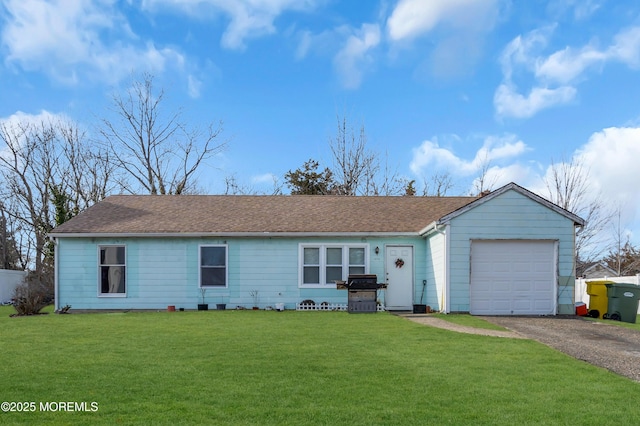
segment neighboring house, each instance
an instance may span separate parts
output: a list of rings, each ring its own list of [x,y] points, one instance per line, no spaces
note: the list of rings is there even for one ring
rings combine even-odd
[[[390,310],[407,310],[420,301],[438,311],[501,315],[574,313],[575,255],[575,227],[585,225],[581,218],[513,183],[480,197],[235,196],[140,196],[126,195],[110,196],[54,230],[51,235],[56,244],[56,308],[70,304],[73,309],[165,309],[169,304],[193,310],[200,301],[200,288],[206,288],[206,303],[250,307],[255,303],[251,292],[257,289],[260,308],[283,302],[288,310],[305,299],[331,303],[347,303],[347,291],[336,289],[335,281],[356,273],[377,274],[379,282],[387,282],[388,288],[380,293],[381,302]]]
[[[618,276],[617,272],[601,262],[578,262],[576,269],[576,277],[588,279],[604,277],[614,277]]]

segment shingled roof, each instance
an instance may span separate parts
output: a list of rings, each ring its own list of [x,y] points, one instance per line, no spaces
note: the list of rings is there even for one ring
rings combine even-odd
[[[229,196],[187,195],[173,196],[153,195],[112,195],[53,230],[50,235],[54,237],[93,235],[223,235],[262,234],[342,234],[346,233],[369,234],[383,233],[416,234],[431,223],[477,199],[476,197],[383,197],[313,196]]]

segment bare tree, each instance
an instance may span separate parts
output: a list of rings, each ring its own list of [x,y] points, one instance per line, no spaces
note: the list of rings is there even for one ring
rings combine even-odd
[[[613,209],[607,209],[600,194],[592,194],[588,182],[590,172],[577,156],[568,161],[552,162],[549,169],[549,173],[544,179],[550,200],[564,209],[580,216],[586,221],[586,225],[579,231],[576,237],[576,257],[582,261],[589,261],[599,257],[606,247],[606,243],[603,239],[603,231],[614,215]]]
[[[117,121],[103,119],[100,132],[118,167],[122,169],[127,177],[134,181],[132,185],[127,178],[120,181],[125,190],[135,193],[141,189],[150,194],[181,194],[195,191],[195,174],[205,162],[223,151],[228,143],[218,140],[223,128],[221,123],[209,124],[206,129],[191,127],[184,122],[180,111],[163,114],[164,91],[154,92],[152,75],[144,74],[140,80],[136,80],[124,95],[116,93],[113,97],[113,109],[117,117]]]
[[[361,126],[357,138],[353,128],[347,124],[347,119],[344,117],[337,117],[337,135],[328,142],[332,153],[334,166],[332,170],[335,182],[335,193],[339,195],[357,195],[366,193],[368,189],[366,183],[368,175],[370,181],[372,176],[376,175],[379,169],[379,165],[376,155],[369,151],[366,146],[367,140],[366,134],[364,126]]]
[[[69,165],[66,169],[63,182],[68,188],[61,188],[72,200],[75,208],[80,211],[104,199],[114,188],[114,177],[116,170],[111,154],[98,145],[90,143],[84,132],[80,131],[74,123],[60,122],[57,126],[62,143],[62,152],[65,163]]]
[[[4,151],[0,158],[0,195],[3,201],[2,209],[11,233],[20,265],[40,271],[47,261],[47,235],[54,225],[55,210],[52,203],[52,190],[54,189],[71,200],[70,210],[79,211],[98,201],[105,196],[108,186],[109,174],[104,171],[111,169],[103,160],[93,161],[102,156],[88,145],[82,132],[72,123],[53,118],[36,124],[26,121],[0,123],[0,151]]]
[[[423,196],[431,196],[442,197],[446,196],[448,192],[453,188],[453,181],[451,176],[449,172],[436,172],[431,178],[430,182],[425,179],[424,183]]]
[[[371,153],[372,161],[365,171],[364,180],[365,181],[363,195],[382,196],[386,196],[406,194],[406,191],[410,184],[409,179],[402,177],[398,175],[397,169],[392,170],[388,161],[388,153],[385,153],[384,160],[384,165],[380,168],[378,156]]]
[[[491,168],[491,159],[487,150],[484,150],[484,155],[479,162],[478,167],[478,177],[474,181],[474,195],[480,195],[489,191],[492,191],[498,180],[498,176],[490,174]]]
[[[17,228],[25,232],[19,238],[28,240],[22,244],[21,257],[21,264],[27,265],[33,261],[36,270],[41,270],[47,233],[50,227],[49,200],[48,188],[57,167],[58,157],[55,151],[55,128],[46,122],[36,126],[26,123],[3,123],[0,127],[0,139],[3,143],[4,153],[0,158],[0,175],[3,181],[2,196],[6,202],[4,208],[10,221],[18,224]]]
[[[630,275],[635,274],[640,268],[640,251],[631,245],[629,233],[622,221],[622,215],[623,209],[622,205],[618,205],[614,210],[611,216],[611,243],[608,255],[603,259],[608,266],[617,272],[617,276]]]

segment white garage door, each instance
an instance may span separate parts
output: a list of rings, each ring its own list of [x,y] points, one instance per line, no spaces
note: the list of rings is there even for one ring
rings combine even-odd
[[[555,243],[551,241],[472,241],[471,250],[470,313],[477,315],[544,315],[555,314],[556,282],[556,266]]]

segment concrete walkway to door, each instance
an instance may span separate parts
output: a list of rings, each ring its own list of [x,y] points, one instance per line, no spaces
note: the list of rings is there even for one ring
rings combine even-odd
[[[509,338],[522,339],[526,337],[512,331],[506,330],[506,331],[486,329],[479,328],[460,325],[434,317],[428,314],[415,314],[407,312],[390,312],[396,315],[402,317],[417,323],[434,327],[462,333],[483,335],[488,336]]]

